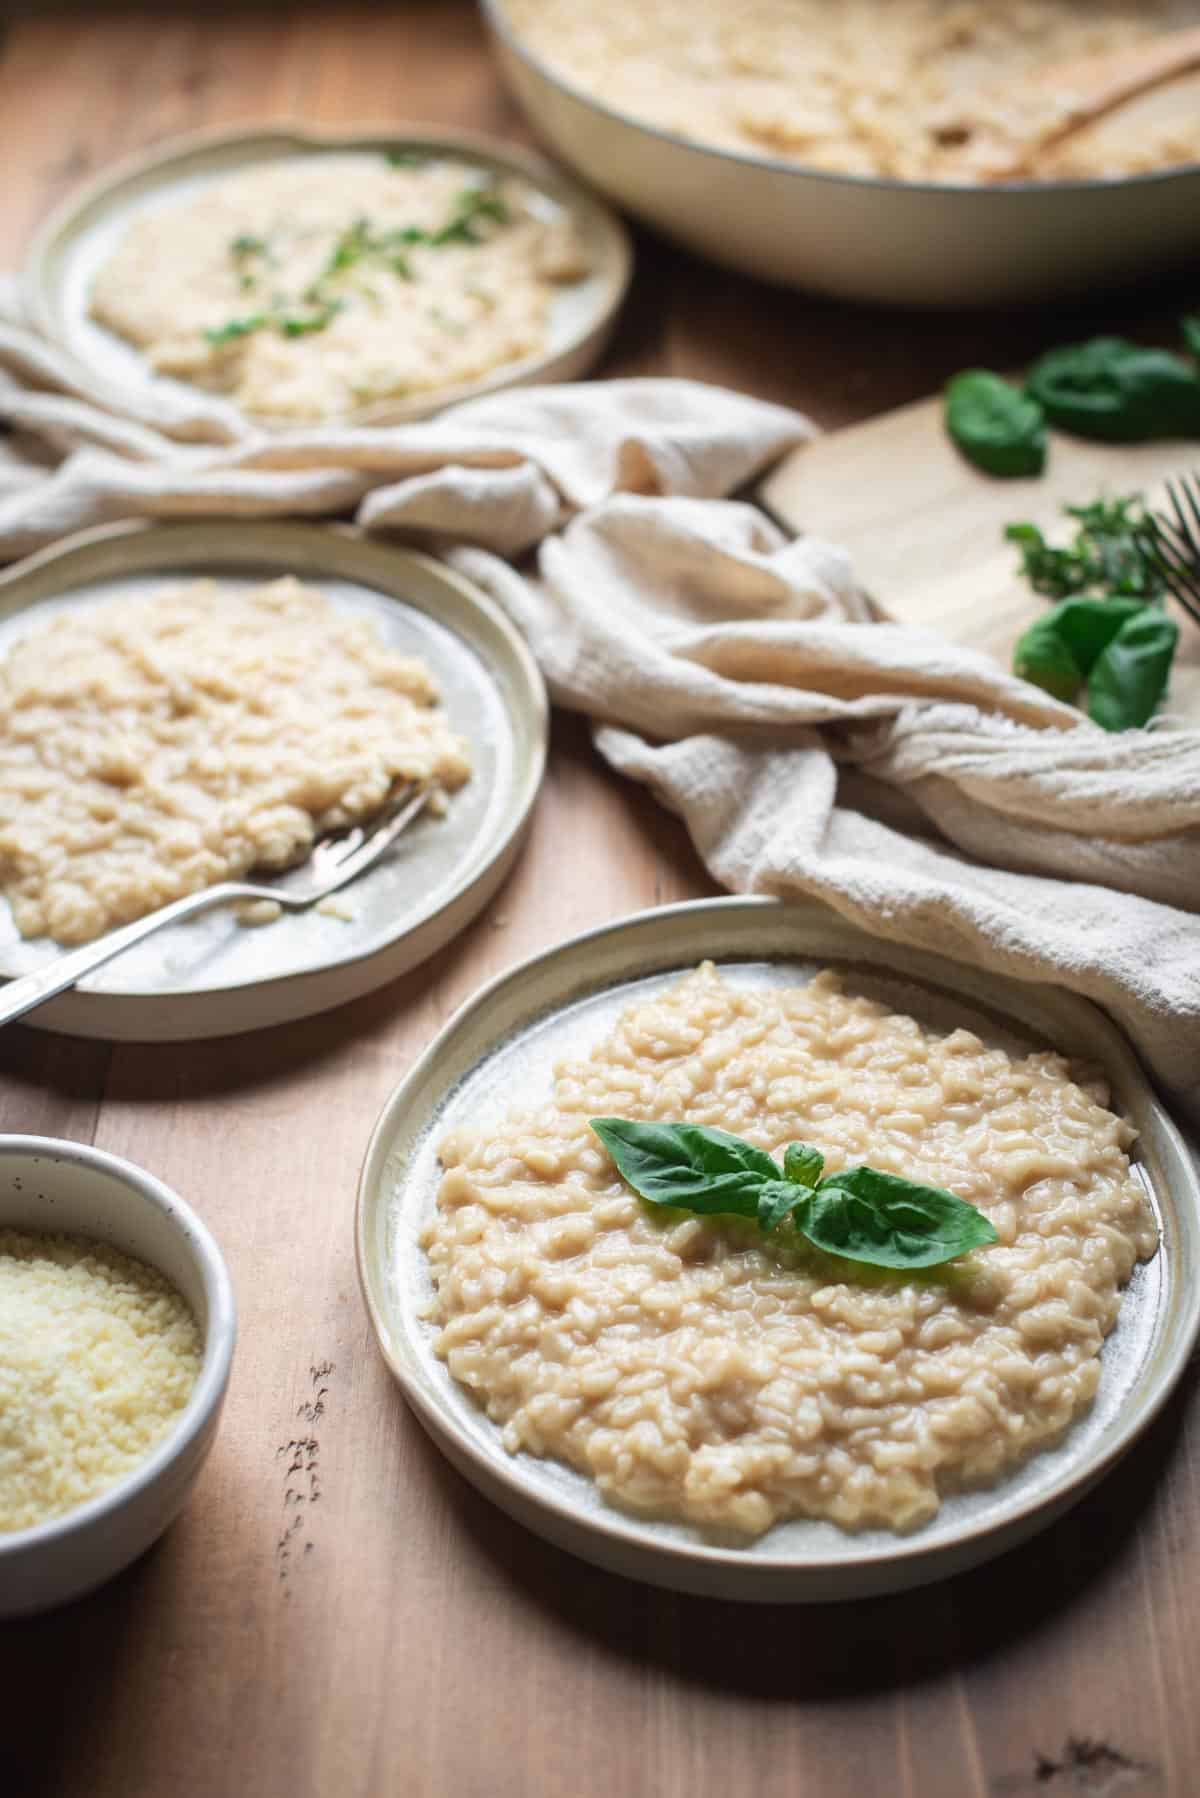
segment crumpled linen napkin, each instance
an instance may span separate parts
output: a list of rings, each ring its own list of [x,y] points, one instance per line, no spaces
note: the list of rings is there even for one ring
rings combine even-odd
[[[120,517],[327,515],[353,510],[361,526],[431,542],[496,597],[531,643],[555,701],[591,716],[602,755],[681,815],[713,876],[734,890],[817,897],[898,948],[912,945],[1025,979],[1058,983],[1100,1002],[1125,1027],[1163,1087],[1200,1120],[1200,730],[1153,730],[1110,736],[982,655],[921,631],[874,621],[843,550],[811,538],[791,543],[756,509],[726,498],[813,430],[799,414],[695,382],[653,379],[517,390],[466,403],[425,424],[370,429],[320,428],[273,438],[249,426],[220,401],[113,395],[29,329],[13,284],[0,284],[0,450],[0,558],[9,559],[81,526]],[[537,544],[536,568],[513,563]]]

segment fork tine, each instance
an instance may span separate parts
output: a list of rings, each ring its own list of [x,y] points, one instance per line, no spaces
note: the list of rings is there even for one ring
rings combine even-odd
[[[318,840],[311,853],[310,861],[315,865],[334,868],[359,847],[364,840],[365,834],[361,826],[355,826],[337,835]]]
[[[338,890],[376,862],[424,807],[430,796],[430,788],[424,784],[406,793],[355,851],[338,863],[325,887],[328,893]]]
[[[1149,544],[1167,589],[1189,616],[1200,623],[1200,500],[1195,476],[1182,475],[1164,483],[1164,491],[1170,510],[1165,507],[1147,514]]]
[[[1178,484],[1187,503],[1194,528],[1189,534],[1192,547],[1198,559],[1200,559],[1200,500],[1198,500],[1198,489],[1197,476],[1181,476]]]

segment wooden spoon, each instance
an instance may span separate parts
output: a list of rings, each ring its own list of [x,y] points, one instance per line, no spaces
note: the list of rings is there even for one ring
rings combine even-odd
[[[1061,99],[1062,105],[1050,124],[1019,143],[998,136],[989,125],[979,128],[964,120],[944,127],[937,134],[942,142],[996,143],[996,155],[988,158],[987,179],[1002,179],[1027,173],[1031,158],[1129,100],[1200,66],[1200,27],[1189,27],[1132,46],[1034,72],[1027,78],[1025,91]]]

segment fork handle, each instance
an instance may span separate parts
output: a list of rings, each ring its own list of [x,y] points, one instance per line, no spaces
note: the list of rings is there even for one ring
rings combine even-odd
[[[195,915],[237,896],[240,890],[235,883],[222,883],[182,897],[57,958],[44,969],[16,978],[0,988],[0,1025],[13,1021],[66,989],[164,926]]]

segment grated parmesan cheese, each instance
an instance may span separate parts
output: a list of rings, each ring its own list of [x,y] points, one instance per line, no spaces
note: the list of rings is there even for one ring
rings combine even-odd
[[[0,1532],[23,1530],[68,1512],[105,1490],[143,1461],[166,1433],[189,1398],[200,1370],[203,1347],[197,1320],[181,1294],[159,1272],[99,1242],[76,1237],[28,1234],[0,1229]]]

